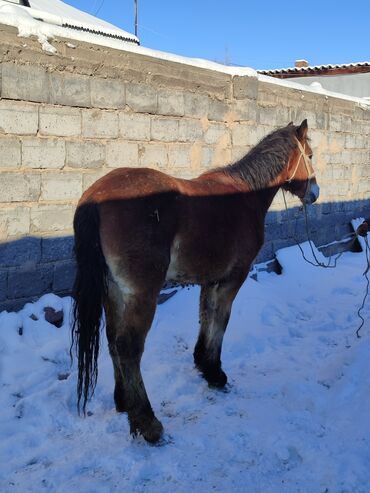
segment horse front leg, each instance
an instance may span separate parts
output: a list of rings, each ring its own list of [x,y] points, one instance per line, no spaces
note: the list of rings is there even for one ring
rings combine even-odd
[[[227,384],[227,377],[225,373],[222,369],[221,358],[222,343],[229,319],[233,301],[245,277],[202,286],[200,300],[200,330],[194,353],[194,361],[196,366],[200,371],[211,387],[222,388]]]

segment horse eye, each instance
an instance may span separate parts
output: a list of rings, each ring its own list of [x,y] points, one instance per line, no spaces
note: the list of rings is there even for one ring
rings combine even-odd
[[[310,158],[308,159],[312,159],[313,155],[314,154],[310,154],[308,157]]]

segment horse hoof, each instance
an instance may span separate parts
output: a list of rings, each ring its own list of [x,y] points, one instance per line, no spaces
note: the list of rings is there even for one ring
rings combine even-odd
[[[163,427],[160,421],[159,421],[155,416],[145,421],[142,419],[135,419],[129,418],[130,426],[130,432],[132,436],[142,435],[145,440],[149,443],[154,444],[158,442],[161,438],[163,434]]]
[[[148,426],[141,430],[141,433],[145,440],[149,443],[153,444],[158,442],[161,438],[163,434],[163,427],[160,421],[155,417],[154,417],[151,422]]]
[[[208,386],[212,388],[217,388],[219,389],[224,388],[227,383],[227,375],[221,369],[216,372],[205,375],[205,377],[208,383]]]

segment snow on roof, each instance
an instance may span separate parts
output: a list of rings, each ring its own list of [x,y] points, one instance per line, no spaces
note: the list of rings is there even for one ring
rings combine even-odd
[[[320,73],[324,74],[336,70],[343,72],[353,73],[363,71],[370,71],[370,64],[369,60],[364,62],[359,62],[343,64],[332,64],[309,66],[293,67],[276,69],[268,70],[258,70],[258,73],[273,76],[286,75],[303,76],[312,75]]]
[[[2,23],[5,16],[5,24],[9,24],[6,20],[7,16],[9,21],[13,20],[12,26],[16,24],[18,16],[18,24],[25,23],[28,15],[28,23],[34,26],[31,30],[35,31],[37,23],[44,25],[39,26],[40,30],[45,30],[44,34],[48,36],[56,35],[68,38],[76,39],[75,31],[80,31],[93,34],[98,37],[102,36],[136,44],[140,44],[137,37],[111,24],[79,10],[59,0],[29,0],[26,3],[30,6],[16,5],[13,0],[8,1],[0,0],[0,19]]]

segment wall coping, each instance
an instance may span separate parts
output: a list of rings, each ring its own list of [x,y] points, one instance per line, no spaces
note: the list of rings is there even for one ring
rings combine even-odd
[[[84,51],[99,51],[99,47],[103,46],[111,52],[131,53],[143,56],[143,59],[149,58],[153,61],[164,61],[192,67],[198,69],[216,72],[229,76],[233,79],[235,77],[244,77],[253,78],[263,82],[293,89],[306,93],[321,95],[327,98],[333,98],[355,102],[362,108],[367,109],[370,107],[370,103],[367,99],[351,96],[322,89],[319,90],[299,83],[275,78],[257,73],[254,69],[247,67],[228,66],[207,60],[198,58],[192,58],[174,54],[119,41],[114,39],[102,38],[82,31],[70,33],[72,38],[79,41]],[[49,51],[46,56],[50,57],[55,57],[61,54],[64,59],[69,58],[72,64],[74,61],[74,57],[71,53],[72,46],[69,39],[56,36],[52,40],[57,46],[57,54],[52,55]],[[6,31],[12,33],[17,28],[19,38],[19,29],[10,18],[8,24],[4,24],[4,20],[1,18],[0,30]],[[73,46],[74,51],[78,50],[78,46]],[[64,45],[62,51],[60,44]],[[35,47],[38,43],[33,43]],[[65,50],[67,46],[70,50]]]

